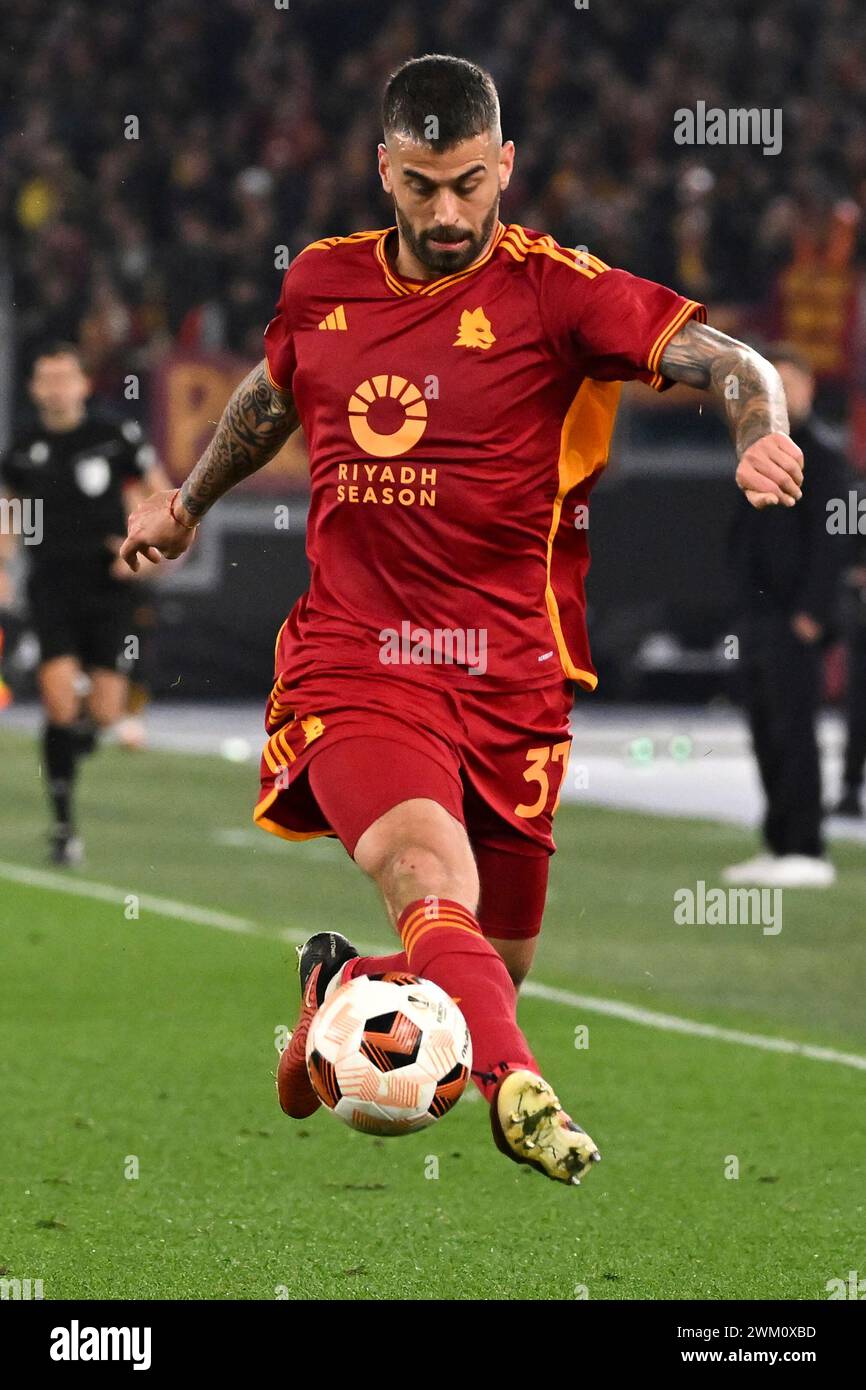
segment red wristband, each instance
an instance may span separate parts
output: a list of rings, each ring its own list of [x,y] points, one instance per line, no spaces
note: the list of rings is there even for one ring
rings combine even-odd
[[[174,503],[179,494],[180,490],[178,487],[172,495],[169,502],[169,511],[171,516],[174,521],[185,529],[193,531],[197,529],[197,523],[190,525],[184,522],[175,514],[174,507]]]

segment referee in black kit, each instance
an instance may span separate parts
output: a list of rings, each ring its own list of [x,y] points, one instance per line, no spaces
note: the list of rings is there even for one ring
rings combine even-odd
[[[9,501],[3,515],[26,523],[27,593],[30,618],[40,643],[39,688],[45,719],[42,740],[42,762],[53,813],[51,857],[57,865],[76,865],[83,860],[83,845],[74,828],[73,795],[78,760],[93,749],[98,728],[111,726],[124,715],[128,688],[126,642],[133,634],[134,595],[129,568],[115,554],[126,531],[126,514],[147,495],[170,486],[135,421],[116,421],[88,404],[91,387],[76,346],[60,342],[44,349],[34,360],[28,389],[38,416],[35,424],[18,435],[0,464],[0,482]],[[0,537],[0,608],[12,602],[9,565],[17,528],[7,525]]]
[[[792,437],[806,458],[802,501],[796,508],[772,507],[758,513],[741,497],[730,533],[730,557],[735,587],[741,688],[766,801],[763,829],[766,852],[722,872],[725,882],[777,887],[827,887],[835,881],[835,868],[825,856],[821,827],[821,778],[816,726],[822,694],[823,648],[835,631],[841,572],[847,558],[847,538],[828,529],[828,501],[847,496],[848,480],[846,461],[836,437],[813,414],[815,379],[809,363],[793,349],[782,346],[765,354],[780,372],[787,397]]]

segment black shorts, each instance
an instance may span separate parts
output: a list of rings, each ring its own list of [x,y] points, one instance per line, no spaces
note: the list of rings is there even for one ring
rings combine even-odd
[[[113,670],[126,674],[134,664],[125,653],[126,639],[135,633],[134,618],[135,596],[124,587],[104,585],[85,587],[72,578],[65,589],[63,583],[31,581],[28,593],[31,622],[39,641],[42,663],[63,656],[76,656],[83,667]]]

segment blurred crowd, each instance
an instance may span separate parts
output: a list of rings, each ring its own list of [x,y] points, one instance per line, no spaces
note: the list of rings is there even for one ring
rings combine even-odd
[[[489,67],[501,91],[504,135],[517,141],[516,175],[502,205],[504,220],[518,220],[711,303],[719,327],[743,326],[801,340],[832,393],[859,392],[866,381],[861,276],[866,198],[866,6],[862,0],[672,0],[593,0],[583,9],[572,0],[151,0],[121,7],[111,0],[15,0],[2,15],[0,55],[0,254],[12,266],[20,362],[46,337],[80,339],[100,391],[113,396],[129,371],[146,377],[173,344],[257,356],[279,286],[274,247],[295,251],[319,236],[387,225],[394,218],[374,172],[381,90],[390,70],[407,57],[428,51],[457,52]],[[709,107],[782,108],[784,143],[776,156],[753,146],[686,146],[674,142],[674,112],[702,101]]]

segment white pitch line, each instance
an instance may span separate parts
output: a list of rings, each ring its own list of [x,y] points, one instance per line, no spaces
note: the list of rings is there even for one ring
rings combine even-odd
[[[661,1031],[673,1032],[737,1044],[768,1051],[803,1056],[812,1060],[832,1062],[860,1070],[866,1071],[866,1056],[840,1052],[824,1047],[721,1027],[654,1011],[618,1001],[583,995],[528,980],[521,988],[521,992],[535,997],[654,1028]]]
[[[133,894],[114,887],[52,872],[39,870],[0,861],[0,877],[29,886],[102,901],[122,907],[126,906],[128,898],[135,897],[140,907],[158,915],[237,933],[260,935],[262,930],[254,923],[236,916],[193,906],[174,900],[141,893]]]
[[[102,901],[124,909],[129,898],[136,898],[140,909],[174,920],[180,920],[237,934],[251,935],[270,940],[302,944],[311,933],[291,928],[272,931],[249,919],[145,893],[137,893],[47,870],[41,870],[0,861],[0,877],[27,886]],[[388,951],[388,946],[381,943],[356,943],[361,950],[370,954]]]
[[[647,1009],[619,1001],[586,995],[528,980],[521,988],[522,994],[585,1011],[656,1029],[820,1061],[866,1071],[866,1056],[842,1052],[821,1046],[722,1027]],[[293,928],[272,932],[251,920],[148,894],[136,894],[140,908],[160,916],[235,933],[300,944],[309,933]],[[112,886],[0,861],[0,877],[29,886],[99,900],[123,907],[132,895]],[[387,952],[388,946],[380,942],[356,942],[363,953]]]

